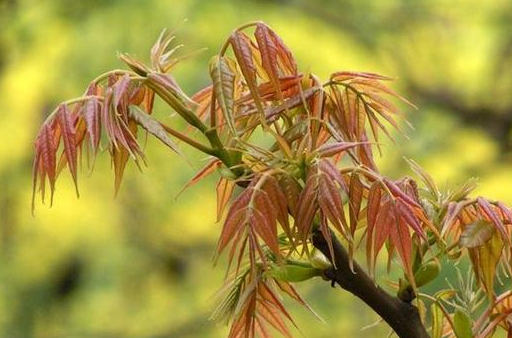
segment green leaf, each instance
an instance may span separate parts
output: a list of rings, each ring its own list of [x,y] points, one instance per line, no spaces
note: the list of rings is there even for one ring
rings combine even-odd
[[[431,329],[431,337],[434,338],[440,338],[442,337],[443,327],[443,313],[438,304],[435,303],[431,305],[432,326]]]
[[[495,233],[490,240],[483,246],[478,249],[478,266],[480,278],[483,283],[488,295],[492,297],[493,293],[494,277],[495,279],[497,265],[503,253],[504,245],[499,235]]]
[[[473,338],[472,327],[471,321],[468,315],[463,311],[459,309],[457,309],[454,316],[453,320],[454,326],[454,332],[457,338]]]
[[[178,147],[175,143],[169,136],[165,130],[159,122],[154,118],[150,115],[145,112],[138,107],[131,105],[130,108],[130,116],[135,122],[141,126],[148,132],[156,137],[161,141],[168,146],[174,151],[179,154],[181,153]]]
[[[460,237],[459,241],[459,245],[463,247],[469,248],[473,248],[478,247],[483,245],[490,239],[494,232],[494,228],[491,222],[484,220],[478,220],[470,224],[465,227]]]
[[[236,136],[237,134],[234,116],[234,90],[235,76],[229,63],[229,59],[223,56],[214,56],[210,62],[209,67],[216,99],[223,113],[225,119],[232,133]]]
[[[321,270],[316,268],[310,268],[294,265],[286,265],[282,266],[272,266],[267,272],[269,276],[278,280],[286,282],[301,282],[321,275]]]

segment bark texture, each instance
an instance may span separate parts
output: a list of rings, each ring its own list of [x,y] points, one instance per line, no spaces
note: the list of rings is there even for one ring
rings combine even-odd
[[[315,231],[313,235],[313,245],[319,250],[336,266],[325,270],[324,275],[334,283],[336,283],[342,288],[361,299],[386,321],[399,337],[404,338],[428,338],[430,337],[421,321],[417,308],[409,302],[405,302],[398,298],[392,296],[374,283],[374,282],[358,264],[354,260],[353,265],[354,273],[350,267],[348,254],[345,249],[332,233],[334,257],[331,257],[327,242],[320,231]]]

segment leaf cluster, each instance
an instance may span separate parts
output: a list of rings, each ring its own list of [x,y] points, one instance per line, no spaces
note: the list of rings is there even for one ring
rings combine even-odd
[[[46,181],[52,200],[57,176],[66,166],[77,186],[77,169],[84,156],[91,169],[98,153],[106,149],[113,164],[116,192],[120,185],[129,158],[140,166],[146,157],[140,143],[141,131],[153,136],[178,154],[176,139],[210,156],[210,162],[193,177],[186,187],[217,171],[221,174],[217,185],[218,217],[223,223],[217,246],[217,257],[226,250],[229,263],[226,284],[215,316],[231,321],[230,337],[270,337],[273,329],[287,337],[291,336],[286,322],[294,324],[279,295],[286,295],[307,306],[290,283],[302,281],[321,275],[326,263],[312,247],[311,234],[319,228],[332,251],[332,230],[342,238],[348,249],[351,261],[359,248],[366,254],[368,271],[374,277],[378,258],[386,252],[389,266],[396,265],[404,272],[396,285],[398,296],[405,301],[431,302],[432,333],[434,337],[450,336],[467,337],[460,330],[478,337],[489,337],[499,325],[512,332],[508,316],[511,310],[509,292],[499,294],[495,281],[500,266],[504,277],[510,279],[511,210],[498,201],[468,197],[474,185],[469,183],[452,192],[441,192],[428,174],[415,162],[409,161],[420,181],[407,177],[396,180],[381,174],[374,158],[382,134],[393,137],[389,127],[400,130],[398,102],[415,107],[388,86],[391,78],[372,73],[336,71],[324,83],[314,74],[301,72],[290,50],[276,33],[264,22],[251,22],[235,29],[209,63],[210,85],[188,96],[170,73],[183,57],[175,57],[178,47],[172,47],[174,36],[164,31],[152,48],[149,65],[124,53],[118,56],[131,70],[112,70],[93,80],[82,97],[63,102],[50,115],[41,128],[35,142],[34,193],[39,190],[44,201]],[[470,257],[476,282],[487,296],[487,316],[474,322],[466,320],[464,308],[446,304],[455,293],[447,292],[423,300],[419,288],[437,278],[442,257],[456,260],[465,255]],[[187,130],[180,131],[163,123],[152,111],[155,98],[161,100],[188,124]]]

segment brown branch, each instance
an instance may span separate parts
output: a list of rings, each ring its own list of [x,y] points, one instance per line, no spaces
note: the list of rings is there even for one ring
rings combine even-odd
[[[399,337],[404,338],[428,338],[429,336],[420,318],[417,308],[413,305],[389,294],[377,285],[356,262],[353,262],[354,273],[350,268],[348,253],[332,233],[333,243],[334,257],[331,257],[327,243],[320,231],[313,232],[313,245],[325,255],[335,266],[324,271],[324,275],[334,283],[338,284],[344,289],[361,299],[386,321]]]

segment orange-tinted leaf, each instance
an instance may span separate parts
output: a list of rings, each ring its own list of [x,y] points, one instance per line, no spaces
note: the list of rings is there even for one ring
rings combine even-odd
[[[342,81],[355,78],[363,78],[381,80],[392,80],[392,78],[374,73],[366,72],[360,72],[342,71],[338,71],[340,72],[336,72],[331,75],[331,79],[336,80]]]
[[[232,195],[235,183],[231,180],[225,178],[221,178],[218,183],[216,188],[217,194],[217,223],[221,219],[227,204]]]
[[[191,178],[185,185],[178,194],[178,196],[186,189],[195,184],[212,173],[220,166],[222,162],[218,159],[214,159],[211,161]]]
[[[494,297],[494,281],[496,273],[496,267],[503,253],[504,244],[500,236],[495,232],[494,235],[483,245],[469,250],[470,256],[477,279],[478,279],[486,292],[490,297]]]
[[[485,244],[492,236],[494,232],[494,228],[490,222],[485,220],[478,220],[474,222],[465,226],[463,230],[459,239],[459,245],[468,248],[473,248],[481,246]]]

